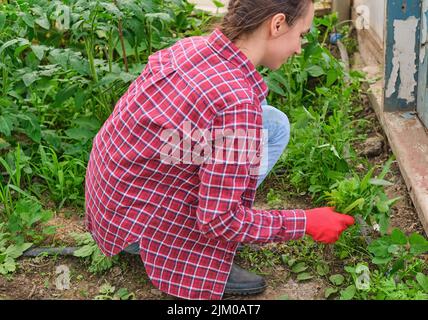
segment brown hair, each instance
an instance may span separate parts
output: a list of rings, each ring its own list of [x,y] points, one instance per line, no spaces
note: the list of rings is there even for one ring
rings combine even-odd
[[[232,42],[244,34],[249,34],[256,29],[265,21],[276,14],[281,13],[285,14],[287,24],[291,26],[300,18],[305,14],[309,6],[315,0],[230,0],[228,7],[228,11],[224,17],[219,27],[223,34],[225,34]]]

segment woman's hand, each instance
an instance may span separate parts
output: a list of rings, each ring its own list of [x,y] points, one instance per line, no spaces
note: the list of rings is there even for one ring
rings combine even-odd
[[[334,208],[330,207],[321,207],[323,208],[318,208],[306,210],[306,234],[310,235],[315,241],[326,243],[332,243],[336,242],[339,238],[342,232],[350,226],[354,224],[355,221],[354,218],[348,215],[338,213],[334,211]]]

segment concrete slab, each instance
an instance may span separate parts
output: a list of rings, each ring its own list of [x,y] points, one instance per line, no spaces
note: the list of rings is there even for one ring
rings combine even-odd
[[[406,183],[409,193],[417,212],[426,233],[428,236],[428,130],[424,127],[422,123],[415,113],[403,112],[383,112],[383,92],[384,84],[382,79],[370,85],[369,97],[372,105],[387,137],[392,150],[397,159],[402,175]],[[369,78],[374,79],[382,77],[381,68],[377,65],[365,67],[363,70],[368,72]]]

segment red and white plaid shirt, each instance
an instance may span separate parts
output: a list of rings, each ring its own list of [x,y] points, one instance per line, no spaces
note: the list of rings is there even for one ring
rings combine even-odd
[[[183,138],[186,134],[183,127],[190,122],[193,128],[210,130],[223,129],[255,131],[256,151],[261,149],[262,112],[261,103],[267,95],[267,86],[251,61],[218,29],[208,36],[191,37],[179,41],[171,47],[151,55],[144,70],[118,102],[113,112],[94,139],[86,176],[86,225],[104,254],[112,257],[134,242],[140,242],[141,257],[148,275],[155,286],[168,294],[187,299],[221,299],[231,268],[238,243],[257,243],[276,242],[301,238],[305,231],[306,218],[304,210],[252,210],[255,195],[259,165],[249,161],[218,163],[214,161],[197,164],[184,162],[167,163],[161,159],[166,141],[161,136],[168,130],[177,130]]]

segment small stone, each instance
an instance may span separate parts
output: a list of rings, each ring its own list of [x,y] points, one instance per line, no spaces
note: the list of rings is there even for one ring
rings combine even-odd
[[[381,136],[374,136],[376,137],[371,137],[367,139],[365,143],[363,145],[364,149],[360,154],[368,157],[372,157],[379,156],[383,151],[384,138]]]
[[[120,267],[116,266],[112,268],[111,271],[112,276],[117,277],[121,275],[122,273],[122,269],[121,271]]]
[[[66,290],[70,289],[70,270],[68,266],[66,265],[60,265],[56,267],[56,272],[55,272],[58,276],[56,277],[55,284],[57,290]]]
[[[150,290],[151,294],[152,294],[156,296],[162,296],[163,292],[158,289],[152,289]]]

